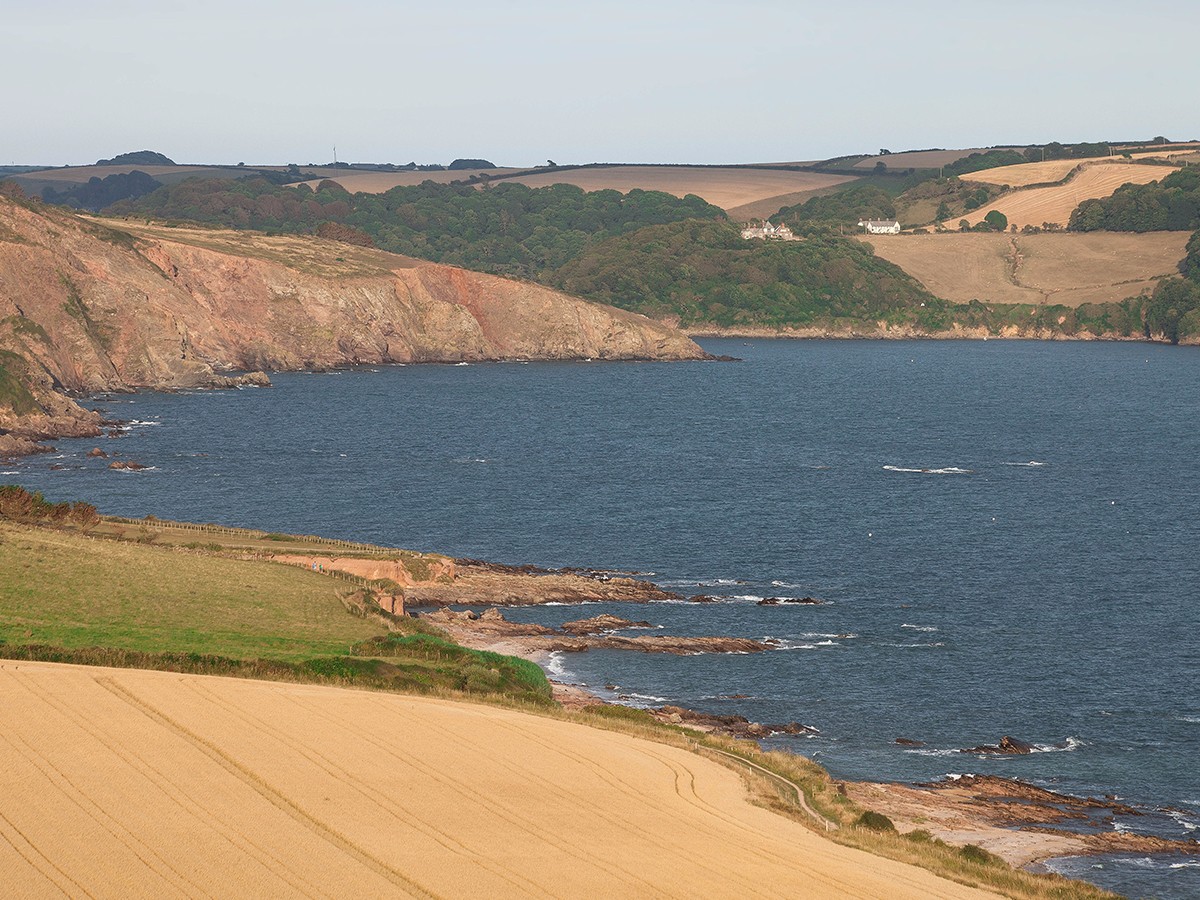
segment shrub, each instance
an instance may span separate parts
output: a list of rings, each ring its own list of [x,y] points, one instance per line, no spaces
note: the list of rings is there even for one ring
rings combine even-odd
[[[891,819],[885,815],[871,810],[867,810],[861,814],[855,823],[857,827],[879,832],[896,832],[895,826]]]
[[[1005,865],[1002,859],[979,846],[974,844],[968,844],[963,846],[959,850],[959,854],[968,861],[984,865]]]

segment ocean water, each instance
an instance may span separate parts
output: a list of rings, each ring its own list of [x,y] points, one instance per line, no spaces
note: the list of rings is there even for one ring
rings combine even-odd
[[[604,611],[650,621],[665,633],[775,637],[786,648],[762,654],[677,657],[605,652],[556,656],[551,663],[563,677],[633,703],[669,702],[771,722],[797,720],[820,729],[816,736],[771,738],[770,744],[813,756],[840,777],[924,781],[960,771],[1008,775],[1067,792],[1116,795],[1149,811],[1119,826],[1177,837],[1200,837],[1200,354],[1192,348],[1061,343],[704,341],[711,352],[742,357],[739,363],[569,363],[407,366],[274,376],[275,389],[100,397],[95,406],[130,423],[123,438],[60,442],[61,455],[0,464],[1,477],[61,499],[88,499],[109,512],[312,532],[508,562],[634,570],[682,594],[717,594],[717,604],[600,605],[512,611],[509,616],[552,624]],[[1200,897],[1200,869],[1180,857],[1061,860],[1056,868],[1136,896]],[[1025,757],[985,758],[955,752],[1009,734],[1044,748]],[[117,472],[83,454],[96,443],[153,467],[143,472]],[[828,601],[822,606],[758,606],[757,598],[809,596]],[[925,742],[922,748],[899,747],[897,736]]]

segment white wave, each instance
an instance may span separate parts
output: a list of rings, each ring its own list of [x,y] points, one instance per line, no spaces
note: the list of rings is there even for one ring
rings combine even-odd
[[[154,420],[138,420],[134,419],[125,424],[127,428],[139,427],[149,427],[158,426],[164,424],[160,421]]]
[[[1172,863],[1167,867],[1171,869],[1192,868],[1200,868],[1200,861],[1189,861],[1191,862]]]
[[[700,586],[722,586],[744,584],[745,582],[741,580],[733,579],[717,578],[708,580],[699,580],[694,583]]]
[[[913,468],[888,465],[884,465],[882,469],[888,471],[907,473],[930,474],[973,474],[974,470],[957,467],[927,468]]]
[[[1194,724],[1200,724],[1200,715],[1183,715],[1175,717],[1177,721],[1179,721]],[[15,473],[5,473],[8,474],[17,474]]]
[[[782,587],[792,589],[798,589],[804,586],[779,580],[778,580],[771,581],[771,585],[775,587]]]
[[[1086,745],[1083,741],[1076,737],[1068,736],[1061,744],[1053,745],[1034,745],[1031,751],[1033,753],[1066,752],[1070,752]]]
[[[903,624],[899,627],[921,632],[937,632],[939,629],[935,626],[924,626],[908,624]]]
[[[552,676],[559,678],[569,674],[564,662],[564,655],[562,651],[552,651],[549,655],[546,665],[547,672]]]
[[[669,698],[652,695],[648,695],[632,692],[620,694],[622,699],[634,700],[651,703],[667,703]]]
[[[853,633],[815,633],[812,632],[800,634],[801,637],[813,639],[815,638],[842,639],[851,639],[858,638],[860,635]]]
[[[13,475],[17,475],[21,472],[13,470],[14,471],[6,471],[0,472],[0,475],[4,476]]]
[[[1044,467],[1048,465],[1047,463],[1034,460],[1032,460],[1025,462],[1007,462],[1002,464],[1006,466],[1017,467],[1029,467],[1033,468],[1040,467]]]
[[[114,470],[126,474],[140,474],[159,470],[157,466],[146,466],[139,469],[133,469],[125,468]]]
[[[944,646],[943,642],[906,643],[905,643],[884,642],[882,645],[887,647],[907,649],[912,648],[935,648]]]
[[[453,462],[465,464],[483,464],[492,462],[491,458],[469,457],[460,457],[453,459]]]
[[[469,363],[465,362],[459,362],[461,363],[453,364],[457,367],[462,367],[469,366]]]
[[[1195,831],[1199,826],[1188,818],[1182,813],[1168,809],[1167,815],[1176,821],[1187,831]]]
[[[763,596],[759,595],[746,594],[744,595],[735,595],[725,598],[717,598],[718,600],[722,599],[755,602],[765,599]]]
[[[908,753],[918,755],[936,757],[944,757],[962,753],[957,749],[942,749],[920,748],[909,748],[902,751]],[[947,777],[957,780],[961,776],[955,775],[948,775]]]
[[[772,649],[780,651],[795,650],[811,650],[818,649],[818,645],[814,643],[806,643],[793,641],[782,639],[775,639],[769,638],[765,640],[773,642]]]

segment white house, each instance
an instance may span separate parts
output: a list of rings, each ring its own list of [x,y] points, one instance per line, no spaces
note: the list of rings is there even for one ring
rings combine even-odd
[[[750,225],[743,229],[741,234],[744,239],[763,239],[796,240],[794,233],[786,224],[775,225],[767,221],[759,225]]]
[[[899,222],[895,220],[863,220],[858,222],[858,227],[864,227],[867,233],[874,234],[898,234],[901,230],[901,226]]]

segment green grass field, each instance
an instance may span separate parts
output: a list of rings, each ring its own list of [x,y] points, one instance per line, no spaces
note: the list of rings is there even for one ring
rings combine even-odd
[[[238,558],[241,552],[213,543],[202,549],[132,540],[104,524],[95,526],[100,537],[86,535],[71,526],[51,527],[22,523],[0,517],[0,657],[22,658],[349,684],[382,689],[498,695],[524,701],[548,702],[550,687],[539,667],[524,660],[459,647],[415,619],[392,619],[389,633],[385,616],[363,618],[350,613],[341,596],[358,591],[355,585],[301,568],[260,560]]]
[[[380,627],[346,613],[336,593],[347,586],[306,570],[258,561],[232,559],[183,550],[95,539],[62,531],[0,523],[0,638],[7,643],[47,643],[70,647],[98,646],[152,652],[200,652],[242,658],[298,659],[314,655],[347,654],[353,644],[382,633]]]

